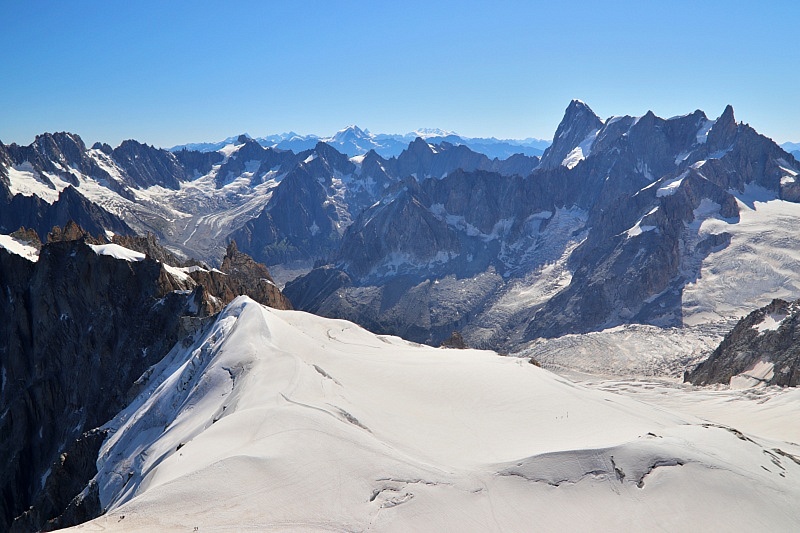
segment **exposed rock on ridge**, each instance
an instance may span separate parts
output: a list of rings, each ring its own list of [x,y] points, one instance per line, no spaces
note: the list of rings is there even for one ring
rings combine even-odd
[[[754,311],[741,320],[725,338],[709,357],[686,376],[685,380],[697,385],[705,385],[714,383],[731,384],[732,377],[741,376],[749,385],[758,384],[785,386],[798,386],[800,382],[800,300],[791,303],[780,299],[775,299],[768,305]]]

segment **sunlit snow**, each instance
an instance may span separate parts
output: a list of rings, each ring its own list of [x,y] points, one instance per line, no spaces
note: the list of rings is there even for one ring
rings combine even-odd
[[[39,251],[34,247],[20,241],[8,235],[0,234],[0,246],[10,252],[25,258],[33,262],[37,262],[39,255]]]
[[[761,333],[768,331],[774,331],[778,330],[783,321],[788,315],[784,314],[777,314],[773,313],[765,316],[763,321],[756,325],[756,329]]]
[[[713,252],[702,260],[698,275],[686,285],[683,291],[682,315],[685,324],[695,324],[733,317],[741,317],[777,298],[791,301],[800,297],[800,235],[796,230],[796,221],[800,219],[800,204],[777,199],[774,193],[756,186],[747,186],[745,193],[730,191],[736,196],[740,214],[740,220],[724,220],[717,215],[701,218],[697,230],[699,239],[714,234],[727,233],[731,235],[731,244]]]
[[[567,155],[562,162],[561,165],[571,169],[575,167],[579,162],[588,157],[591,153],[591,149],[599,131],[600,130],[594,130],[584,138],[584,140]]]
[[[679,176],[664,183],[656,192],[656,197],[661,197],[673,195],[679,188],[683,180],[688,175],[688,171],[685,171]]]
[[[106,426],[112,431],[101,450],[97,480],[105,516],[75,528],[83,531],[229,529],[249,530],[404,531],[499,531],[554,530],[666,529],[671,530],[792,530],[800,520],[800,446],[767,438],[681,412],[680,401],[669,409],[576,383],[517,359],[474,350],[445,350],[419,346],[394,337],[376,336],[348,322],[324,319],[299,312],[271,310],[241,296],[232,302],[209,329],[189,348],[179,345],[152,370],[140,396]],[[779,403],[759,407],[763,413],[785,413]]]
[[[145,254],[126,248],[117,244],[105,244],[103,245],[89,245],[96,254],[114,257],[114,258],[131,262],[141,261],[145,259]]]

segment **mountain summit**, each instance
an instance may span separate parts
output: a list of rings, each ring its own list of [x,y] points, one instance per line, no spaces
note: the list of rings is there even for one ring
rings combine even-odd
[[[566,109],[564,116],[557,129],[551,146],[546,149],[542,157],[540,168],[545,169],[552,169],[561,165],[572,166],[590,154],[595,135],[603,126],[603,122],[583,101],[573,99]]]

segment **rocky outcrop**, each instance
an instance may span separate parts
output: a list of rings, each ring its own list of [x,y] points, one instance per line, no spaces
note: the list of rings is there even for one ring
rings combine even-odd
[[[292,309],[292,305],[275,284],[267,268],[262,264],[255,262],[250,256],[239,251],[235,242],[231,242],[228,247],[219,270],[188,269],[189,276],[198,284],[202,286],[223,306],[238,296],[246,294],[261,304],[278,309]],[[217,308],[214,312],[218,312],[222,308]]]
[[[146,188],[157,184],[174,190],[180,188],[180,182],[189,178],[185,171],[174,154],[166,150],[160,149],[132,140],[126,140],[113,150],[111,156],[116,163],[124,170],[129,180],[129,185],[138,188]]]
[[[446,348],[459,349],[464,349],[468,348],[461,334],[457,331],[453,331],[451,335],[441,343],[440,347]]]
[[[132,235],[114,235],[111,240],[112,243],[118,244],[126,248],[143,253],[148,257],[157,261],[171,266],[182,267],[193,265],[201,266],[199,262],[192,260],[182,260],[160,244],[156,236],[151,233],[149,233],[144,236]]]
[[[737,377],[743,380],[745,385],[755,385],[759,384],[785,386],[798,386],[800,382],[800,301],[791,302],[775,299],[768,305],[754,311],[739,321],[732,331],[728,333],[711,355],[685,376],[685,380],[696,385],[705,385],[717,383],[732,384],[732,378]]]

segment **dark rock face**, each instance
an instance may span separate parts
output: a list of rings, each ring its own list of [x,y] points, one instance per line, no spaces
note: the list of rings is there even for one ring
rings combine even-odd
[[[156,185],[161,185],[168,188],[175,189],[180,189],[180,182],[189,179],[175,155],[168,151],[143,144],[133,140],[125,140],[118,147],[114,149],[111,155],[115,162],[124,169],[130,179],[130,185],[139,188],[144,188]]]
[[[769,305],[754,311],[740,321],[708,358],[686,376],[685,380],[697,385],[705,385],[715,383],[729,384],[732,377],[746,373],[758,363],[773,364],[772,372],[765,377],[757,377],[753,379],[769,385],[788,386],[800,386],[800,301],[788,302],[776,298]]]
[[[25,196],[18,194],[10,198],[4,204],[0,196],[0,233],[9,233],[23,226],[34,230],[41,236],[46,235],[52,227],[65,225],[68,221],[73,220],[93,234],[102,234],[106,229],[121,234],[129,234],[133,233],[132,229],[118,217],[110,213],[98,205],[91,202],[82,196],[74,187],[70,186],[62,191],[56,201],[52,205],[34,196]]]
[[[292,307],[272,282],[268,270],[231,246],[222,265],[227,272],[188,268],[188,277],[171,274],[163,264],[151,258],[130,262],[95,253],[86,242],[99,242],[73,223],[51,233],[49,242],[41,247],[39,261],[34,263],[0,248],[0,285],[5,290],[0,306],[0,334],[5,341],[0,347],[0,371],[3,377],[0,393],[0,460],[5,467],[0,473],[0,530],[26,531],[69,526],[101,514],[96,486],[82,492],[95,473],[96,454],[105,435],[97,429],[127,404],[136,391],[136,381],[148,367],[161,359],[178,340],[191,333],[202,321],[238,295],[247,294],[265,304],[284,309]],[[119,241],[137,245],[156,258],[172,259],[151,237]],[[19,231],[16,236],[34,239],[33,233]]]
[[[402,254],[398,261],[406,261],[412,264],[429,266],[439,258],[440,254],[457,255],[461,252],[458,237],[448,226],[446,222],[436,218],[426,206],[411,192],[404,190],[383,209],[379,206],[365,211],[346,233],[337,256],[342,259],[346,270],[358,277],[366,277],[382,263],[390,262],[383,267],[393,273],[399,272],[392,262],[393,255]]]
[[[300,309],[318,309],[324,301],[338,290],[352,284],[350,277],[344,271],[328,266],[324,266],[313,270],[308,274],[288,283],[285,287],[283,293]]]
[[[341,238],[342,220],[341,214],[330,199],[336,194],[329,176],[327,182],[318,179],[302,165],[297,167],[285,177],[260,215],[230,236],[246,251],[267,264],[276,264],[298,259],[318,259],[326,256],[333,251]]]
[[[224,156],[220,153],[215,151],[207,152],[191,151],[184,149],[173,153],[177,160],[186,170],[187,175],[192,177],[197,176],[201,176],[209,173],[214,165],[223,162]]]
[[[42,492],[41,481],[65,448],[87,430],[101,425],[126,404],[128,389],[144,370],[163,356],[181,335],[179,316],[188,315],[195,294],[184,295],[167,291],[159,283],[161,268],[154,260],[131,263],[96,254],[80,240],[48,243],[42,249],[39,261],[35,264],[0,249],[0,283],[7,293],[0,307],[2,337],[8,340],[0,353],[1,371],[6,378],[2,393],[0,459],[5,466],[0,479],[0,529],[8,530],[14,518],[28,509]],[[68,504],[75,494],[65,496]]]

